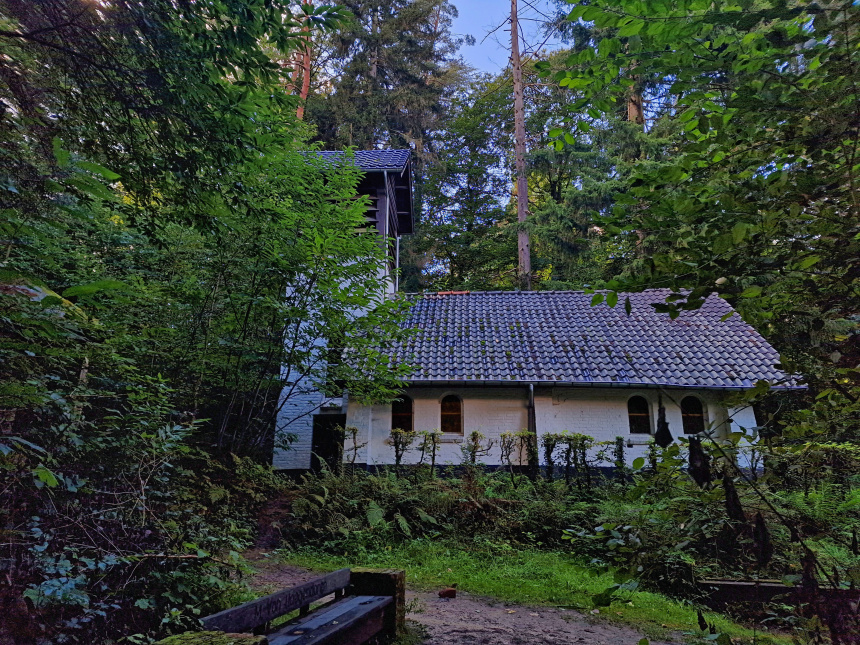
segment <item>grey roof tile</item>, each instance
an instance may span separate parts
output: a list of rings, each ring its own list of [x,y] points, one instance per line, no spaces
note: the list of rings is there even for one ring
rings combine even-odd
[[[416,370],[408,380],[414,383],[441,381],[514,381],[721,388],[747,388],[761,379],[779,386],[798,386],[774,365],[780,360],[777,353],[758,333],[737,316],[721,321],[732,309],[728,303],[712,294],[698,311],[682,311],[677,319],[655,312],[651,304],[664,301],[668,290],[649,290],[641,293],[621,294],[620,302],[629,295],[632,308],[628,317],[623,306],[590,305],[592,295],[579,292],[485,292],[411,295],[414,302],[406,325],[417,331],[410,339],[390,350],[393,362],[410,362]]]
[[[354,150],[354,163],[358,168],[369,171],[401,171],[405,169],[410,158],[411,151],[407,149],[386,149],[382,150]],[[345,153],[341,151],[322,151],[317,153],[327,162],[334,165],[342,163],[345,157]]]

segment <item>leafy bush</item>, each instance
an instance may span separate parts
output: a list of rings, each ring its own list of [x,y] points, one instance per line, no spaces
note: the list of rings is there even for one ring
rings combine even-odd
[[[702,447],[714,481],[696,483],[689,454],[695,447],[691,441],[671,445],[658,454],[655,468],[637,470],[629,489],[604,489],[607,495],[601,502],[599,518],[594,527],[568,529],[565,535],[577,553],[590,553],[597,565],[622,571],[628,576],[640,579],[645,586],[678,596],[697,597],[701,592],[700,580],[709,577],[727,577],[739,579],[770,578],[800,581],[807,548],[817,556],[821,568],[835,581],[858,581],[859,562],[854,536],[860,523],[860,493],[826,479],[808,491],[784,491],[786,481],[770,472],[759,473],[756,481],[736,469],[725,457],[732,451],[708,443]],[[835,479],[845,482],[844,472]]]
[[[12,638],[41,638],[43,642],[101,642],[124,635],[139,634],[142,639],[167,631],[194,627],[198,616],[220,608],[239,591],[230,576],[242,564],[237,553],[248,545],[254,533],[254,510],[279,489],[282,483],[270,470],[247,459],[233,458],[227,464],[216,461],[193,445],[194,424],[175,421],[170,406],[170,391],[160,379],[140,377],[132,371],[112,394],[93,378],[65,397],[48,396],[38,412],[53,423],[35,437],[6,436],[0,443],[0,486],[6,493],[0,506],[0,517],[7,536],[4,557],[12,574],[0,597],[4,610],[4,627]]]
[[[496,540],[540,545],[559,544],[563,529],[572,525],[592,526],[596,518],[597,507],[571,494],[562,482],[531,482],[521,475],[514,479],[502,472],[487,474],[473,468],[467,468],[462,478],[453,477],[435,478],[429,468],[417,468],[405,473],[384,470],[374,474],[361,471],[338,474],[326,471],[318,475],[306,475],[293,489],[292,515],[287,526],[288,546],[297,547],[306,544],[322,545],[333,552],[373,549],[412,538],[444,536],[451,539],[470,540],[481,535]]]

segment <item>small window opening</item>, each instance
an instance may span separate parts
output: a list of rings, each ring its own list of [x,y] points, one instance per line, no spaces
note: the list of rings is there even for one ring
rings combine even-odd
[[[413,400],[409,397],[405,395],[401,395],[401,397],[392,402],[392,412],[391,429],[399,429],[411,432],[414,426],[414,415]]]
[[[631,434],[651,434],[651,416],[648,402],[643,396],[633,396],[628,401],[628,408],[629,430]]]
[[[445,433],[452,433],[463,434],[462,406],[462,400],[457,395],[446,395],[441,402],[441,430]]]
[[[687,396],[681,402],[681,407],[683,427],[684,434],[698,434],[704,432],[705,428],[705,417],[703,405],[699,398],[692,396]]]

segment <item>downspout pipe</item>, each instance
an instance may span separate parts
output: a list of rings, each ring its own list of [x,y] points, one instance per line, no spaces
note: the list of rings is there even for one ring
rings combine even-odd
[[[532,481],[536,481],[539,473],[539,456],[534,392],[534,383],[528,383],[528,390],[527,419],[527,429],[530,436],[531,445],[528,449],[528,473]]]

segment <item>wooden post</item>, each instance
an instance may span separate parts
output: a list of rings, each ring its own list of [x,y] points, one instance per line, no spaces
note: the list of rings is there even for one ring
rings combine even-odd
[[[386,611],[385,624],[385,632],[391,635],[404,632],[405,626],[405,570],[395,569],[352,568],[350,593],[356,595],[389,596],[394,597],[393,611]]]

